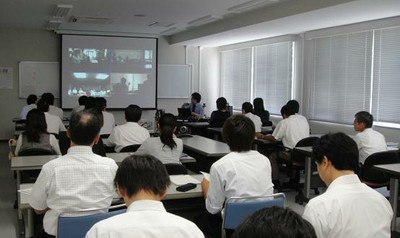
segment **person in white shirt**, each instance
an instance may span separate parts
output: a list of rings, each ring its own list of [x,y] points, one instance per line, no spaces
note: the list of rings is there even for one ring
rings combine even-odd
[[[78,106],[74,108],[73,109],[71,113],[72,114],[85,109],[85,105],[88,97],[85,95],[81,96],[78,99],[79,106]]]
[[[261,139],[263,136],[262,132],[261,134],[262,124],[261,119],[259,116],[252,113],[253,111],[253,107],[251,103],[249,102],[244,102],[242,105],[242,114],[251,119],[255,126],[255,137]]]
[[[27,105],[22,108],[20,115],[20,119],[21,119],[25,120],[27,116],[27,113],[31,110],[38,107],[36,105],[37,100],[37,96],[32,94],[28,96],[27,101]]]
[[[174,133],[176,129],[177,124],[176,119],[174,115],[169,113],[164,113],[160,118],[158,122],[158,126],[160,130],[160,137],[151,137],[144,141],[135,153],[136,154],[149,154],[155,157],[160,160],[163,164],[172,163],[180,163],[180,158],[182,154],[183,150],[183,143],[181,139],[175,137]]]
[[[201,184],[204,197],[206,199],[205,204],[208,212],[201,215],[195,219],[195,222],[207,237],[221,237],[221,227],[222,221],[221,212],[223,209],[225,200],[231,197],[256,196],[260,196],[273,194],[273,184],[271,178],[271,167],[270,162],[267,157],[251,149],[255,136],[255,131],[254,124],[248,117],[238,114],[230,117],[224,123],[222,134],[224,139],[229,146],[231,152],[217,161],[211,166],[210,173],[210,181],[203,179]]]
[[[46,100],[49,104],[49,114],[57,116],[62,120],[63,120],[63,110],[61,108],[54,106],[54,95],[51,93],[45,93],[40,97]]]
[[[101,125],[101,119],[98,113],[93,110],[84,110],[72,115],[67,133],[71,140],[71,145],[66,155],[50,161],[44,165],[32,189],[29,204],[34,209],[37,214],[45,214],[43,221],[44,232],[39,237],[55,236],[57,233],[57,224],[58,216],[62,213],[73,215],[75,211],[80,211],[86,209],[100,209],[110,207],[115,191],[113,180],[118,167],[114,160],[96,155],[92,151],[92,146],[98,141],[100,137],[99,133]]]
[[[391,236],[390,226],[393,214],[393,211],[387,199],[379,193],[361,182],[355,172],[358,167],[358,151],[356,143],[348,136],[343,133],[323,135],[313,147],[313,158],[317,166],[318,173],[320,177],[328,187],[325,193],[310,200],[306,206],[303,217],[312,224],[316,232],[318,238],[350,238],[354,237],[373,238],[379,237],[383,238]]]
[[[118,152],[124,147],[130,145],[141,144],[151,136],[147,129],[141,126],[137,123],[140,119],[142,114],[142,110],[139,106],[135,105],[129,105],[125,110],[125,118],[127,122],[125,124],[114,127],[114,128],[111,132],[107,142],[106,143],[107,146],[115,146],[115,151]]]
[[[361,111],[355,114],[355,118],[353,123],[354,129],[358,132],[353,138],[357,144],[359,151],[359,163],[363,164],[367,157],[372,154],[378,152],[387,151],[387,146],[385,138],[382,134],[372,129],[373,121],[373,116],[369,112]]]
[[[97,97],[96,99],[95,97],[95,106],[98,110],[102,112],[103,116],[103,125],[100,131],[100,135],[103,135],[110,134],[112,130],[115,126],[115,119],[113,114],[109,112],[106,111],[107,101],[105,98],[101,97]]]
[[[125,201],[127,208],[127,213],[117,215],[101,221],[95,224],[86,234],[86,238],[105,238],[112,237],[125,238],[136,237],[159,238],[168,238],[172,237],[177,238],[199,238],[204,236],[197,226],[190,221],[166,211],[161,201],[167,192],[167,188],[170,183],[170,179],[165,167],[159,160],[150,155],[132,155],[123,160],[118,169],[114,180],[119,194]]]
[[[47,126],[47,130],[49,133],[58,135],[61,131],[66,131],[66,130],[65,126],[60,118],[49,113],[49,104],[47,100],[43,98],[42,98],[38,101],[37,106],[39,110],[44,112],[46,120]]]

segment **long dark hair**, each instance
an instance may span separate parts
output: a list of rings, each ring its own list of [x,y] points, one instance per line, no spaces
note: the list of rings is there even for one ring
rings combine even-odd
[[[257,112],[263,112],[265,111],[264,106],[263,99],[261,98],[255,98],[253,101],[254,111]]]
[[[45,133],[47,134],[47,125],[44,112],[41,111],[37,109],[33,109],[28,112],[26,120],[26,129],[24,133],[23,134],[28,137],[27,138],[28,142],[40,142],[40,134]]]
[[[165,113],[165,114],[161,116],[158,123],[159,123],[160,131],[160,139],[163,144],[171,148],[171,150],[175,148],[177,146],[173,138],[174,129],[175,129],[177,124],[176,119],[174,115],[170,113]]]

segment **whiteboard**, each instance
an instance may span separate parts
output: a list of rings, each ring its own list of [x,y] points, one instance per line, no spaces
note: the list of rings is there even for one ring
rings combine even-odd
[[[52,93],[56,98],[60,98],[60,81],[59,62],[40,62],[24,61],[19,62],[19,98],[27,98],[30,94],[34,94],[39,96],[46,92]]]
[[[160,64],[158,67],[158,85],[157,89],[158,98],[190,98],[191,92],[192,73],[192,69],[191,65],[175,65]]]

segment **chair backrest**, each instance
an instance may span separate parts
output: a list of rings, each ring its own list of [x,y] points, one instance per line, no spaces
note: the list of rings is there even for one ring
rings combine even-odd
[[[131,145],[123,147],[120,151],[121,152],[133,152],[137,151],[137,149],[142,145],[140,144],[133,144],[135,145]]]
[[[33,148],[29,149],[23,150],[18,153],[18,156],[26,156],[43,155],[55,155],[56,153],[52,150],[42,149],[36,148]]]
[[[98,213],[89,215],[77,216],[59,216],[58,221],[57,238],[72,238],[70,237],[79,238],[84,238],[86,234],[90,229],[93,225],[100,221],[119,214],[125,213],[127,209],[119,209],[121,210],[116,210],[103,213]]]
[[[233,230],[247,217],[251,215],[255,212],[263,208],[276,206],[280,207],[284,207],[286,198],[284,193],[276,193],[278,194],[267,195],[269,196],[247,197],[233,197],[226,200],[223,219],[223,229],[228,229]]]
[[[169,175],[175,175],[184,174],[188,174],[188,172],[186,168],[181,164],[173,163],[167,163],[169,164],[164,164],[166,168]]]
[[[296,147],[311,146],[313,146],[319,138],[320,137],[310,136],[312,137],[307,137],[302,139],[298,142],[296,143]],[[292,150],[292,161],[304,161],[305,155],[304,153],[299,152],[295,150]]]
[[[58,136],[59,141],[59,145],[62,156],[63,155],[67,154],[67,152],[70,146],[71,142],[70,138],[67,136],[65,131],[61,132],[60,132]],[[104,157],[105,155],[106,157],[106,152],[104,146],[103,141],[100,139],[97,144],[94,144],[92,148],[92,150],[94,153]]]
[[[372,168],[374,165],[385,164],[400,163],[400,157],[397,151],[385,151],[383,152],[379,152],[369,155],[365,161],[361,168],[360,175],[360,179],[363,181],[375,183],[379,183],[383,184],[385,183],[389,183],[390,179],[390,176],[383,172],[376,170]]]

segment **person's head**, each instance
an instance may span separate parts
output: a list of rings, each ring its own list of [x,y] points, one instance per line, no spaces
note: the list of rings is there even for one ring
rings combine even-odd
[[[309,238],[315,238],[317,237],[313,226],[296,213],[288,208],[282,208],[274,206],[275,207],[264,208],[254,213],[243,221],[235,230],[231,238],[290,238],[294,237]]]
[[[293,108],[294,107],[287,106],[289,105],[285,105],[281,108],[281,112],[280,110],[283,119],[288,118],[290,116],[295,114],[295,112]]]
[[[90,109],[95,107],[95,98],[90,96],[86,99],[85,105],[85,109]]]
[[[254,109],[255,112],[263,112],[265,111],[264,106],[263,99],[258,97],[259,98],[255,98],[253,101]]]
[[[37,103],[37,109],[43,112],[47,112],[49,111],[49,107],[50,105],[48,101],[44,98],[42,96],[42,99],[41,97]]]
[[[45,118],[44,112],[37,109],[33,109],[28,112],[26,119],[26,129],[24,133],[26,135],[29,142],[39,142],[41,132],[42,133],[47,133],[47,124]]]
[[[132,104],[125,109],[125,117],[126,121],[131,122],[138,122],[141,118],[142,113],[142,109],[139,106]]]
[[[29,95],[27,99],[27,103],[28,105],[33,104],[35,104],[37,101],[37,96],[33,94]]]
[[[299,106],[300,108],[298,101],[294,100],[289,100],[286,105],[290,107],[294,110],[294,113],[299,113]]]
[[[171,150],[177,146],[173,138],[173,135],[175,131],[177,124],[177,123],[176,119],[174,115],[170,113],[164,113],[159,119],[158,124],[160,131],[160,139],[162,143],[170,148],[171,148]]]
[[[123,76],[120,80],[120,83],[124,85],[126,84],[127,79],[124,77]]]
[[[95,100],[95,108],[99,110],[100,111],[104,111],[106,108],[107,104],[107,100],[103,97],[96,97]]]
[[[46,93],[42,94],[41,98],[44,98],[50,105],[54,105],[54,96],[53,94],[48,92],[49,93]]]
[[[220,110],[226,110],[227,104],[227,100],[223,97],[221,97],[216,100],[217,109]]]
[[[251,119],[245,116],[240,114],[236,114],[229,117],[225,122],[223,126],[222,133],[223,137],[225,141],[228,145],[231,151],[241,152],[243,151],[247,151],[251,150],[252,146],[255,136],[255,126]]]
[[[81,96],[80,96],[78,100],[79,104],[79,105],[84,106],[85,106],[87,98],[89,98],[85,95]]]
[[[369,112],[365,111],[359,111],[361,112],[357,112],[354,117],[355,117],[354,120],[353,124],[355,131],[363,131],[367,128],[371,128],[373,124],[373,117]]]
[[[313,147],[313,159],[316,163],[319,174],[322,180],[328,185],[334,180],[333,176],[337,171],[342,172],[347,172],[352,173],[356,171],[358,167],[359,159],[359,153],[358,148],[356,142],[344,133],[338,132],[340,133],[329,134],[322,136],[316,143]]]
[[[97,142],[99,138],[99,133],[102,126],[102,118],[97,110],[92,108],[93,109],[86,109],[72,114],[70,120],[69,127],[67,131],[68,135],[71,139],[71,142],[75,145],[84,145],[91,146]]]
[[[145,193],[160,201],[164,196],[170,183],[169,176],[165,167],[161,161],[150,155],[131,155],[122,161],[116,173],[114,181],[117,187],[118,192],[124,199],[128,207],[132,201],[127,202],[136,196],[139,193]]]
[[[242,105],[242,113],[245,114],[253,111],[253,105],[249,102],[244,102]]]
[[[195,93],[192,93],[191,98],[192,103],[200,103],[201,99],[201,95],[197,92],[193,92]]]

